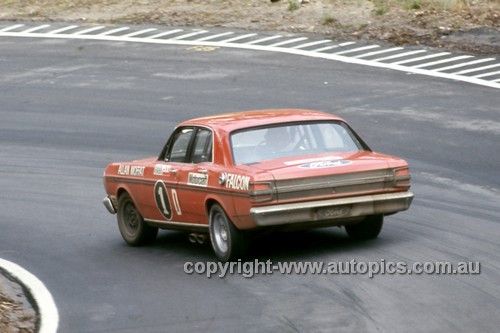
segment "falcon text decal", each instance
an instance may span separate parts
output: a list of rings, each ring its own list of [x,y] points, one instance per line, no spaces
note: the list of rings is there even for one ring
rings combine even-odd
[[[227,176],[226,184],[226,188],[229,188],[239,190],[248,191],[249,189],[249,184],[250,178],[249,176],[245,176],[228,173]]]

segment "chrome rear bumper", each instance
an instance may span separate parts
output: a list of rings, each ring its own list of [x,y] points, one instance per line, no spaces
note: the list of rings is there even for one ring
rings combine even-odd
[[[328,222],[337,221],[340,226],[344,220],[371,215],[384,214],[391,214],[408,209],[413,199],[413,193],[409,192],[402,192],[372,195],[325,200],[304,202],[251,208],[250,214],[255,222],[258,226],[267,226],[282,225],[305,222],[322,221]]]

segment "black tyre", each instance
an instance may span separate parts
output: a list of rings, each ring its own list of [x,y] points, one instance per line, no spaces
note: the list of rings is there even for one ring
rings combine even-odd
[[[151,227],[144,222],[143,218],[128,193],[125,193],[120,196],[118,203],[117,215],[118,225],[121,234],[126,243],[132,246],[139,246],[152,243],[156,238],[158,232],[158,228]]]
[[[211,208],[209,216],[210,237],[212,246],[217,257],[220,261],[225,262],[241,258],[247,251],[249,243],[249,239],[247,233],[236,228],[229,219],[223,209],[218,204],[214,204]]]
[[[355,239],[361,240],[366,239],[372,239],[376,238],[379,234],[382,228],[383,224],[383,215],[373,215],[367,217],[359,223],[345,226],[346,231],[350,238]]]

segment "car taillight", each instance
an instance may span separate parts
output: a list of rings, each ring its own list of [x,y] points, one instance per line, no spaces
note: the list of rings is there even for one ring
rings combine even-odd
[[[408,167],[401,167],[403,168],[398,168],[394,169],[394,186],[398,188],[402,188],[406,190],[410,189],[410,178],[411,180],[410,172]]]
[[[250,182],[249,190],[249,194],[252,202],[262,202],[269,201],[273,200],[274,192],[273,187],[271,182]]]

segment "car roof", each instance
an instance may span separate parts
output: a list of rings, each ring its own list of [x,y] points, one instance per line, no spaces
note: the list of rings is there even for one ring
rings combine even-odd
[[[320,111],[299,109],[270,109],[268,110],[257,110],[229,113],[193,119],[182,122],[179,126],[207,126],[216,129],[231,132],[235,130],[281,123],[294,122],[321,120],[338,120],[343,121],[343,119],[335,115]]]

